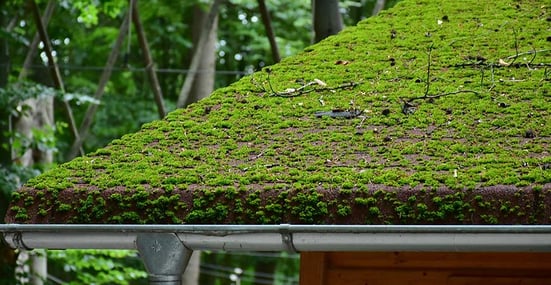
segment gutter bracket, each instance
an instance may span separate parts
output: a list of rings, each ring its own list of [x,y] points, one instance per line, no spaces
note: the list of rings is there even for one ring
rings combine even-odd
[[[30,250],[28,251],[33,250],[33,249],[25,245],[24,241],[23,240],[23,233],[18,231],[18,232],[13,233],[11,237],[14,247],[14,248],[19,249]],[[7,244],[7,234],[4,238]]]
[[[136,246],[144,263],[149,276],[149,284],[177,285],[180,285],[182,281],[182,275],[188,263],[193,250],[187,249],[175,233],[141,233],[137,235]]]
[[[281,224],[280,231],[281,236],[283,245],[284,245],[285,251],[289,253],[297,253],[297,251],[294,245],[293,240],[292,232],[290,230],[290,224]]]

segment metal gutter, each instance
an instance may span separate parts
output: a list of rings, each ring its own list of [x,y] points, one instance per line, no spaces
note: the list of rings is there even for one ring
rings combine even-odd
[[[551,225],[503,225],[489,226],[467,225],[346,225],[292,225],[288,224],[272,225],[77,225],[55,224],[0,224],[0,229],[7,244],[15,248],[37,248],[60,249],[76,248],[105,249],[138,249],[137,242],[139,236],[154,234],[174,234],[187,249],[192,250],[261,251],[456,251],[470,252],[474,251],[515,252],[551,252]]]
[[[139,251],[149,275],[149,284],[162,285],[180,285],[183,273],[193,250],[260,251],[455,251],[471,252],[475,251],[516,252],[551,252],[551,225],[531,226],[500,225],[496,226],[430,225],[425,226],[397,225],[386,226],[378,225],[292,225],[288,224],[272,225],[118,225],[9,224],[0,226],[0,231],[6,243],[12,247],[24,249],[40,248],[55,249],[135,249]]]

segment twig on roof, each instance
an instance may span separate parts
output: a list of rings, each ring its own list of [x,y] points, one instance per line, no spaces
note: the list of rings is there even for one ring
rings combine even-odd
[[[266,71],[268,75],[267,76],[267,81],[269,86],[272,93],[276,93],[273,88],[271,84],[270,79],[271,69],[269,68],[267,68]]]
[[[357,82],[352,82],[346,83],[333,87],[324,86],[318,87],[321,85],[319,80],[315,80],[305,84],[300,87],[296,88],[289,88],[284,91],[280,92],[276,92],[272,90],[273,93],[269,96],[288,97],[297,97],[308,93],[315,92],[330,91],[334,91],[344,89],[353,88],[361,83]]]
[[[430,76],[431,60],[431,56],[433,45],[433,43],[432,42],[428,49],[428,59],[427,74],[426,87],[425,96],[427,96],[429,91],[430,83]]]
[[[478,91],[468,90],[462,90],[451,92],[444,93],[433,95],[429,95],[430,86],[431,56],[433,45],[431,44],[428,49],[428,61],[427,68],[426,89],[424,95],[419,97],[412,98],[406,101],[402,99],[403,102],[402,107],[402,113],[406,115],[412,114],[415,112],[416,106],[412,104],[413,101],[418,100],[424,99],[425,100],[429,99],[434,99],[445,96],[457,94],[462,93],[473,93],[478,95]],[[492,81],[493,79],[493,68],[492,70]]]
[[[512,65],[519,56],[518,45],[518,40],[516,30],[517,29],[513,28],[513,32],[515,41],[515,48],[516,54],[512,59],[514,60],[508,65]]]
[[[414,100],[427,99],[434,99],[446,96],[451,95],[462,93],[472,93],[477,95],[480,94],[476,91],[472,90],[459,90],[457,91],[444,93],[433,95],[425,95],[418,97],[412,98],[405,102],[410,103],[414,101]]]
[[[257,87],[261,89],[261,91],[265,92],[266,94],[267,92],[267,91],[264,86],[264,85],[260,83],[255,79],[254,74],[255,73],[251,74],[251,83]]]
[[[474,62],[469,62],[450,65],[447,67],[453,67],[457,68],[464,67],[488,67],[495,68],[493,67],[501,68],[510,67],[519,68],[525,66],[529,69],[533,67],[546,67],[551,66],[551,64],[547,63],[533,63],[537,55],[540,54],[551,52],[551,49],[547,49],[537,50],[532,47],[532,50],[526,52],[518,53],[518,50],[515,55],[509,56],[499,60],[498,62],[487,62],[484,60],[478,60]],[[515,59],[521,56],[533,54],[531,59],[526,63],[515,63]],[[513,59],[513,61],[509,63],[505,60],[510,60]]]
[[[533,48],[533,55],[532,59],[528,62],[528,65],[532,64],[532,63],[536,57],[537,53],[534,47]]]
[[[548,81],[551,80],[551,78],[548,76],[551,75],[551,70],[546,67],[544,71],[544,79],[543,77],[541,81],[540,79],[540,82],[546,80],[544,81]]]
[[[507,57],[506,59],[512,59],[523,55],[534,54],[534,58],[535,58],[535,54],[540,53],[546,53],[551,51],[551,49],[536,50],[534,49],[532,50],[527,52],[519,53],[515,55]],[[529,62],[532,63],[533,60]]]
[[[494,69],[494,65],[489,66],[491,67],[491,80],[492,84],[489,89],[488,91],[491,91],[495,86],[495,82]]]

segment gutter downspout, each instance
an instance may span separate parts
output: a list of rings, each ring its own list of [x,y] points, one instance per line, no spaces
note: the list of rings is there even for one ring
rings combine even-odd
[[[186,248],[174,233],[147,233],[138,235],[136,241],[136,245],[148,273],[149,284],[182,285],[182,275],[187,265],[192,254],[192,251]]]

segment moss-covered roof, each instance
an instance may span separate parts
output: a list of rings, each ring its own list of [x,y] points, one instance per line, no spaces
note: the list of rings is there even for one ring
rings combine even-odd
[[[209,98],[170,114],[164,119],[144,125],[141,131],[128,135],[85,157],[75,159],[35,178],[14,194],[7,221],[11,223],[210,223],[419,224],[547,224],[551,222],[551,6],[541,1],[449,1],[405,0],[395,7],[308,48],[302,53],[217,91]]]

